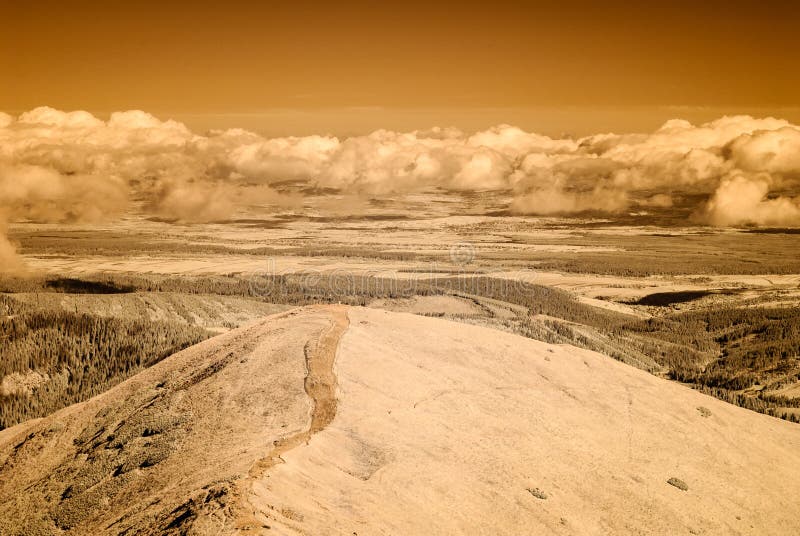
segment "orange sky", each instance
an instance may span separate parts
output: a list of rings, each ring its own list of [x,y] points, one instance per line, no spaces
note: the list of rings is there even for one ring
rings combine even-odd
[[[312,130],[355,132],[373,128],[414,128],[446,123],[470,129],[504,120],[531,129],[571,131],[649,127],[668,117],[709,118],[722,113],[745,112],[797,119],[800,114],[800,54],[796,28],[800,22],[800,9],[786,2],[708,1],[703,4],[679,0],[660,7],[608,0],[603,2],[463,2],[459,3],[405,2],[156,2],[148,0],[126,3],[76,1],[16,3],[2,8],[3,25],[0,34],[0,110],[15,112],[40,105],[103,112],[136,107],[205,127],[240,124],[261,130],[302,134]]]

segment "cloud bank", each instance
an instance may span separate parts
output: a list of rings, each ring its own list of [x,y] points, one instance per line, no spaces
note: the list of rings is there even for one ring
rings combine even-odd
[[[578,139],[554,139],[504,124],[472,135],[447,127],[403,133],[383,130],[356,137],[309,136],[268,139],[241,129],[195,133],[179,122],[160,120],[142,111],[116,112],[105,121],[83,111],[67,112],[41,107],[14,117],[0,112],[0,212],[8,220],[61,221],[98,221],[115,217],[133,207],[167,219],[199,222],[227,219],[240,207],[251,205],[300,206],[298,197],[278,193],[275,186],[298,180],[312,187],[338,190],[347,196],[392,194],[435,188],[466,191],[505,190],[512,193],[511,211],[522,214],[620,213],[631,210],[664,208],[694,199],[694,222],[712,225],[800,225],[800,128],[780,119],[743,116],[725,117],[700,126],[673,119],[651,134],[600,134]],[[0,238],[0,259],[9,259],[12,249],[6,238]]]
[[[16,250],[15,248],[6,237],[6,231],[4,217],[1,213],[0,216],[0,274],[7,272],[14,272],[19,270],[22,268],[22,264],[16,254]]]

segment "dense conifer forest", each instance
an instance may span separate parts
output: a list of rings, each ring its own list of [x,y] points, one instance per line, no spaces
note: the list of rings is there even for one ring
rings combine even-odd
[[[0,299],[0,357],[0,430],[27,419],[41,417],[68,405],[85,400],[104,391],[145,368],[182,349],[201,341],[210,335],[199,327],[174,323],[124,320],[63,311],[36,311],[4,295]]]

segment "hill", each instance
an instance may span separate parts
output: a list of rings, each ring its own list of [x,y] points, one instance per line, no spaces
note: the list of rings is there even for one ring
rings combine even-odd
[[[796,534],[800,528],[796,498],[800,491],[800,426],[738,408],[585,349],[544,343],[496,330],[438,319],[370,309],[314,306],[282,313],[201,343],[166,359],[93,399],[0,432],[0,534],[314,534]]]

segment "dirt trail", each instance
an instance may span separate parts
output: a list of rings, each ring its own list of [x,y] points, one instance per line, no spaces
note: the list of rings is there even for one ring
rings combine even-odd
[[[258,531],[265,525],[257,520],[264,515],[250,504],[248,497],[253,482],[261,478],[274,466],[284,462],[282,455],[304,443],[308,443],[313,435],[323,430],[335,417],[337,408],[336,389],[336,377],[333,369],[339,342],[349,326],[349,321],[346,307],[333,305],[316,307],[330,313],[331,325],[320,334],[318,339],[308,341],[304,349],[307,373],[304,386],[306,392],[311,399],[312,405],[311,418],[309,428],[274,442],[273,449],[263,458],[257,461],[251,468],[247,478],[243,480],[241,501],[244,511],[237,528],[242,531]]]

